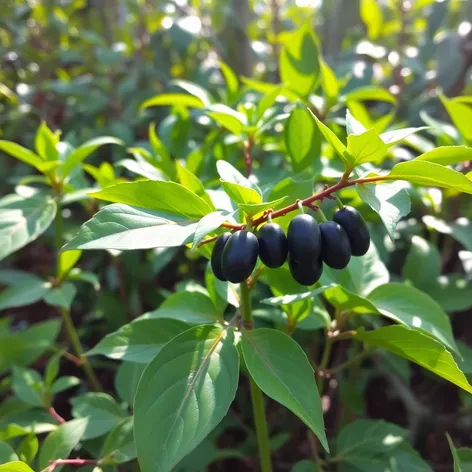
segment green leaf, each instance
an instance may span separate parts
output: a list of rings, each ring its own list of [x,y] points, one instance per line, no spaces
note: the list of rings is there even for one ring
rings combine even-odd
[[[87,425],[87,419],[83,418],[79,418],[62,424],[54,431],[47,436],[40,450],[39,459],[39,470],[46,469],[51,461],[58,459],[66,459],[81,440]],[[55,471],[60,470],[63,466],[55,467]]]
[[[33,279],[20,284],[15,284],[3,290],[0,294],[0,311],[10,308],[29,305],[37,302],[43,298],[51,289],[52,285],[50,282],[46,282],[41,279],[37,278],[37,280]]]
[[[58,287],[54,288],[47,292],[43,298],[47,304],[69,310],[77,292],[76,287],[71,283],[63,283]]]
[[[161,349],[163,345],[175,337],[182,332],[188,329],[188,325],[180,321],[171,319],[143,319],[125,325],[115,332],[108,334],[92,349],[85,354],[89,356],[101,354],[106,356],[112,359],[123,360],[140,363],[149,363]]]
[[[45,400],[44,399],[44,384],[42,381],[41,377],[36,371],[29,369],[25,369],[18,367],[13,367],[12,386],[12,390],[18,398],[29,405],[37,407],[44,407]]]
[[[317,465],[312,461],[307,460],[303,460],[298,462],[292,467],[291,472],[319,472],[319,469]]]
[[[232,183],[237,184],[243,187],[255,189],[258,193],[262,193],[258,190],[257,186],[250,181],[245,177],[233,166],[229,162],[222,160],[218,160],[216,164],[217,170],[221,180]]]
[[[321,69],[321,86],[325,96],[325,110],[329,110],[337,103],[339,94],[339,84],[336,76],[334,72],[325,61],[321,59],[320,61]]]
[[[131,417],[125,419],[112,430],[106,437],[100,457],[103,457],[108,464],[109,461],[115,464],[125,463],[136,458],[136,446],[134,441],[133,428],[133,419]]]
[[[22,146],[10,141],[0,140],[0,150],[21,161],[25,163],[34,167],[39,170],[43,169],[44,161],[38,156],[32,152]]]
[[[472,239],[471,224],[468,218],[462,217],[459,218],[453,222],[446,222],[431,215],[425,215],[422,220],[427,226],[432,228],[441,233],[450,235],[464,246],[468,251],[472,251]]]
[[[360,13],[362,21],[364,22],[367,28],[368,37],[372,40],[376,40],[380,36],[382,32],[383,22],[383,15],[382,8],[376,0],[361,0],[360,7]]]
[[[447,315],[435,301],[426,294],[417,289],[402,283],[389,283],[376,288],[369,294],[368,298],[383,315],[399,323],[425,332],[439,341],[451,350],[457,353],[458,349],[455,343],[449,319]]]
[[[428,335],[424,334],[418,330],[410,329],[404,326],[389,326],[371,331],[358,331],[355,338],[361,341],[379,348],[385,349],[411,361],[427,369],[440,376],[470,393],[472,393],[472,389],[463,373],[459,369],[451,354],[446,349],[443,345]]]
[[[195,232],[192,245],[192,249],[197,248],[199,243],[209,234],[213,232],[221,226],[221,224],[228,220],[233,214],[229,212],[223,211],[217,211],[204,216],[198,223]]]
[[[198,225],[198,219],[189,220],[185,218],[137,208],[120,204],[113,204],[104,207],[88,221],[82,225],[75,237],[63,247],[62,252],[77,249],[111,249],[124,250],[147,249],[158,247],[173,247],[185,245],[191,242]]]
[[[311,116],[309,111],[305,108],[294,108],[291,113],[286,125],[284,135],[285,143],[291,162],[294,172],[301,172],[310,165],[317,164],[317,168],[321,171],[321,137],[319,129],[316,125]]]
[[[418,289],[426,290],[434,285],[441,272],[441,261],[440,254],[436,246],[419,236],[413,235],[411,242],[411,246],[404,265],[402,274],[404,278],[411,281]]]
[[[48,321],[35,324],[21,332],[16,331],[11,333],[7,332],[0,335],[0,374],[13,366],[25,366],[36,360],[39,356],[53,345],[56,338],[59,332],[61,323],[59,319],[54,319]]]
[[[334,132],[321,122],[311,110],[309,110],[317,124],[320,131],[323,135],[327,142],[333,147],[335,151],[342,160],[345,166],[350,167],[353,165],[354,159],[349,153],[346,147],[339,139]]]
[[[463,472],[463,470],[460,458],[457,450],[452,440],[451,436],[447,433],[446,432],[446,436],[453,458],[454,472]]]
[[[73,251],[69,251],[66,253],[60,253],[59,258],[59,271],[58,276],[62,278],[69,274],[72,269],[76,264],[82,255],[82,251],[78,250]]]
[[[63,178],[67,177],[71,172],[91,154],[100,147],[107,144],[115,144],[123,147],[124,143],[122,140],[112,137],[100,137],[89,140],[79,147],[73,150],[65,159],[60,169],[60,173]]]
[[[271,201],[257,204],[243,204],[241,203],[237,205],[243,212],[252,217],[266,210],[271,209],[275,209],[279,207],[283,202],[287,200],[287,196]]]
[[[384,180],[403,180],[411,182],[415,184],[434,187],[450,188],[460,192],[472,194],[472,181],[462,174],[451,169],[432,162],[412,160],[408,162],[403,162],[395,165],[390,172],[390,173],[383,177]]]
[[[224,62],[220,61],[219,64],[220,68],[225,80],[227,88],[228,97],[230,101],[234,100],[238,92],[239,88],[239,84],[238,79],[236,75],[232,69]]]
[[[264,96],[257,105],[257,113],[256,113],[258,124],[261,125],[261,121],[266,111],[273,106],[279,96],[282,95],[285,88],[284,86],[279,86],[272,90],[266,91]]]
[[[83,439],[90,439],[102,436],[118,425],[126,415],[123,410],[110,395],[103,393],[86,393],[86,394],[76,397],[71,400],[72,408],[72,414],[75,418],[86,419],[86,425],[82,435]]]
[[[336,457],[341,461],[355,465],[360,460],[369,458],[373,458],[381,454],[392,453],[393,449],[398,447],[405,442],[407,431],[394,424],[379,420],[358,420],[348,424],[342,428],[337,437],[336,442]]]
[[[367,130],[364,125],[355,118],[351,113],[349,109],[350,108],[347,108],[346,113],[346,131],[348,136],[351,135],[360,135],[366,132],[367,132]]]
[[[70,376],[64,376],[54,381],[54,382],[51,389],[51,393],[56,394],[78,385],[81,383],[80,379],[76,377]]]
[[[18,461],[13,461],[0,465],[0,472],[34,472],[28,465],[22,462]]]
[[[361,134],[350,134],[347,138],[347,151],[354,159],[353,165],[356,166],[365,163],[371,162],[378,163],[387,155],[388,149],[382,140],[378,135],[375,130],[371,129]]]
[[[201,100],[202,103],[207,107],[212,104],[213,100],[209,92],[200,86],[195,83],[184,80],[172,80],[171,83],[172,85],[176,85],[195,97]]]
[[[54,133],[50,130],[45,121],[43,121],[39,127],[36,134],[35,139],[35,147],[37,152],[42,159],[48,161],[57,161],[59,158],[59,153],[56,147],[59,142],[59,133]]]
[[[393,146],[413,134],[423,130],[428,129],[428,127],[419,127],[417,128],[406,128],[385,132],[380,135],[381,140],[389,147]]]
[[[361,87],[354,90],[345,95],[345,100],[366,101],[382,101],[390,103],[393,105],[396,105],[397,101],[394,95],[392,94],[386,89],[375,87],[367,86],[365,87]]]
[[[335,284],[325,285],[315,289],[314,290],[301,293],[290,294],[274,297],[268,298],[261,300],[261,304],[262,303],[273,306],[289,305],[295,303],[309,299],[317,297],[330,287],[334,286]]]
[[[149,127],[149,140],[155,155],[158,158],[158,162],[154,165],[158,165],[171,180],[175,180],[177,177],[176,166],[165,146],[159,138],[156,132],[155,123],[151,123]]]
[[[211,212],[212,208],[201,198],[183,186],[174,182],[142,180],[137,182],[123,183],[108,187],[100,191],[91,194],[92,197],[103,200],[115,203],[121,203],[149,210],[161,211],[182,216],[198,218]]]
[[[279,63],[281,79],[284,85],[288,86],[295,92],[301,96],[306,98],[315,88],[320,78],[320,55],[317,43],[317,39],[310,21],[306,21],[304,25],[298,30],[287,35],[283,43]]]
[[[415,159],[417,161],[426,161],[446,166],[453,165],[472,160],[472,148],[464,146],[442,146],[422,154]]]
[[[8,195],[0,200],[0,260],[13,253],[27,244],[33,241],[43,233],[50,225],[54,219],[57,208],[56,203],[52,197],[46,194],[38,193],[30,197],[24,198],[18,195]]]
[[[313,370],[304,352],[298,344],[287,335],[274,329],[263,328],[250,331],[243,331],[241,345],[245,362],[251,376],[262,391],[271,398],[285,406],[298,416],[313,432],[317,436],[325,450],[329,452],[329,448],[325,432],[321,401],[315,382]]]
[[[194,449],[220,422],[226,414],[235,396],[239,377],[239,358],[232,331],[214,326],[199,326],[185,332],[166,344],[144,371],[137,390],[134,407],[135,415],[135,437],[140,465],[143,472],[166,472],[172,470],[177,463]]]
[[[5,464],[5,463],[14,461],[18,461],[18,457],[17,455],[8,443],[0,441],[0,463]],[[0,468],[0,472],[2,470],[1,466]]]
[[[33,434],[30,434],[24,438],[20,443],[17,448],[18,456],[30,464],[32,463],[39,449],[39,442],[37,437]]]
[[[378,312],[377,308],[366,298],[355,293],[341,286],[335,286],[325,290],[323,294],[324,298],[334,307],[341,311],[348,311],[357,314],[366,314],[370,313],[377,314]]]
[[[202,183],[198,177],[180,164],[177,160],[176,163],[176,169],[179,182],[185,187],[206,201],[210,207],[214,210],[215,209],[213,203],[208,195],[206,194],[205,189]]]
[[[439,93],[439,98],[446,109],[453,123],[467,142],[472,142],[472,131],[469,125],[472,121],[472,107],[468,104],[461,102],[460,97],[450,99]]]
[[[186,291],[184,292],[178,292],[171,295],[162,303],[158,309],[147,313],[141,316],[140,319],[167,318],[175,320],[179,320],[186,323],[195,324],[214,323],[217,319],[217,314],[214,305],[208,295],[197,291]]]
[[[235,203],[240,204],[250,204],[248,205],[260,204],[262,201],[262,197],[257,191],[252,188],[244,187],[238,184],[221,180],[222,185],[225,191],[228,195]]]
[[[193,108],[203,108],[204,104],[200,99],[194,96],[185,94],[174,93],[172,94],[164,94],[158,95],[152,98],[145,101],[141,106],[141,110],[149,107],[156,106],[181,106]]]
[[[357,192],[363,201],[369,205],[379,216],[387,231],[392,241],[394,241],[395,231],[397,225],[401,218],[408,215],[411,209],[410,196],[405,188],[406,184],[400,181],[387,184],[376,185],[362,184],[355,185]]]
[[[207,114],[214,120],[219,124],[230,131],[232,133],[237,136],[241,135],[245,126],[244,115],[237,112],[228,107],[223,107],[223,105],[211,107],[217,111],[212,111]]]

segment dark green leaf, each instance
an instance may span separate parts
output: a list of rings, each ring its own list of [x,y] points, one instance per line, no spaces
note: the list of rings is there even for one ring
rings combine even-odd
[[[440,254],[436,246],[419,236],[413,235],[411,242],[411,246],[407,258],[403,267],[403,277],[409,280],[418,288],[427,291],[430,287],[435,285],[436,281],[440,274],[441,270],[441,261]]]
[[[69,310],[77,291],[76,287],[70,283],[62,283],[59,287],[49,290],[44,297],[44,301],[50,305],[58,307]]]
[[[25,281],[25,282],[13,285],[3,290],[0,294],[0,311],[10,308],[29,305],[37,302],[40,300],[51,290],[52,284],[38,278]]]

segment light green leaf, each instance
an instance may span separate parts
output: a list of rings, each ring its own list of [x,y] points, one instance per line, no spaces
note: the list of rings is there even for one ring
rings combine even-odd
[[[108,334],[92,349],[85,354],[91,356],[101,354],[113,359],[148,364],[160,350],[164,344],[172,339],[182,332],[188,329],[188,325],[180,321],[171,319],[142,319],[125,325],[115,332]]]
[[[69,310],[77,292],[76,287],[71,283],[64,283],[60,286],[52,289],[43,297],[45,302],[50,305],[58,307]]]
[[[213,232],[221,226],[221,224],[228,220],[228,219],[233,213],[222,211],[217,211],[204,216],[198,223],[195,232],[192,245],[192,249],[198,248],[198,245],[208,234]]]
[[[210,117],[223,127],[227,129],[236,136],[240,136],[242,134],[245,124],[239,114],[233,110],[229,109],[224,111],[212,111],[208,113],[209,118]]]
[[[453,189],[459,192],[472,194],[472,181],[462,174],[451,169],[432,162],[412,160],[408,162],[403,162],[395,165],[389,173],[382,178],[386,180],[403,180],[411,182],[415,184],[434,187],[440,187]]]
[[[218,160],[216,164],[217,170],[221,180],[228,182],[237,184],[243,187],[256,189],[254,190],[258,191],[257,186],[251,182],[245,177],[233,166],[229,162],[222,160]],[[262,193],[259,190],[258,193]]]
[[[317,169],[321,171],[321,137],[319,129],[313,120],[307,108],[294,108],[291,113],[286,125],[284,135],[285,144],[289,155],[294,172],[300,172],[311,165],[317,165]]]
[[[472,160],[472,148],[464,146],[442,146],[420,155],[414,160],[419,161],[426,161],[431,162],[445,166],[453,165]]]
[[[60,253],[59,258],[59,271],[58,276],[62,278],[69,274],[72,269],[76,264],[82,255],[82,251],[78,250],[73,251],[69,251],[65,253]]]
[[[257,105],[257,113],[256,113],[258,124],[261,125],[260,121],[264,115],[267,110],[274,105],[278,97],[283,94],[285,87],[283,86],[279,86],[274,89],[269,91],[266,91],[264,96]]]
[[[86,394],[76,397],[71,400],[72,408],[72,414],[75,418],[86,419],[86,425],[82,435],[83,439],[90,439],[102,436],[119,424],[126,415],[123,410],[110,395],[103,393],[86,393]]]
[[[18,461],[18,456],[11,447],[8,443],[0,441],[0,463],[4,464],[8,462]],[[0,466],[0,471],[2,471],[2,469]]]
[[[361,135],[367,131],[366,127],[353,116],[350,111],[347,107],[346,114],[346,132],[348,136],[351,135]]]
[[[156,106],[181,106],[193,108],[200,108],[204,107],[203,102],[198,98],[194,96],[190,95],[175,93],[170,94],[164,94],[158,95],[152,98],[145,101],[141,106],[141,110],[149,107]]]
[[[158,247],[173,247],[185,245],[192,241],[198,224],[198,219],[189,220],[185,218],[137,208],[131,206],[119,204],[113,204],[104,207],[88,221],[82,225],[75,237],[63,247],[61,251],[67,251],[75,249],[111,249],[124,250],[147,249]]]
[[[178,179],[181,184],[182,185],[203,199],[213,210],[215,209],[213,203],[208,195],[206,194],[204,186],[198,177],[180,164],[177,160],[175,163],[177,174]]]
[[[0,200],[0,260],[33,241],[43,233],[51,224],[55,216],[57,207],[53,198],[46,194],[38,193],[30,197],[24,198],[18,195],[8,195]]]
[[[406,128],[395,130],[385,132],[380,135],[381,140],[389,147],[394,145],[407,138],[413,134],[423,130],[428,129],[428,127],[418,127],[416,128]]]
[[[45,121],[43,121],[39,127],[36,134],[35,139],[35,145],[36,151],[43,160],[50,161],[57,161],[59,158],[59,153],[56,147],[59,142],[59,133],[54,133],[50,130]]]
[[[283,84],[289,86],[291,90],[303,97],[307,97],[314,89],[320,78],[320,55],[314,31],[310,21],[306,21],[304,25],[298,30],[287,35],[284,41],[280,57],[279,63],[281,79]]]
[[[309,110],[317,124],[320,131],[323,135],[327,142],[333,147],[335,151],[342,160],[347,167],[351,167],[353,165],[354,159],[348,152],[346,147],[339,139],[331,129],[330,129],[319,120],[314,113]]]
[[[354,90],[345,95],[345,100],[366,101],[381,101],[388,102],[396,106],[397,101],[394,95],[392,94],[386,89],[368,86],[365,87],[361,87]]]
[[[371,331],[358,331],[355,337],[359,340],[366,343],[392,352],[399,356],[418,364],[423,367],[442,377],[470,393],[472,393],[472,389],[463,373],[459,369],[451,354],[446,349],[443,345],[431,337],[417,330],[410,329],[404,326],[389,326]]]
[[[339,84],[336,76],[334,72],[326,62],[322,59],[320,59],[321,73],[321,87],[324,93],[325,97],[325,110],[330,110],[337,102],[339,94]]]
[[[472,142],[472,131],[470,124],[472,121],[472,107],[468,104],[461,102],[460,97],[450,99],[439,93],[439,97],[450,117],[453,123],[467,142]]]
[[[133,419],[131,417],[125,419],[112,430],[107,436],[104,443],[101,457],[105,458],[106,462],[110,461],[116,464],[124,463],[136,458],[136,446],[134,441],[133,428]]]
[[[79,418],[65,423],[61,425],[54,431],[47,436],[40,450],[39,459],[39,470],[46,469],[51,461],[58,459],[67,459],[74,448],[75,448],[82,438],[87,424],[87,419],[83,418]],[[59,470],[63,467],[61,466],[55,468],[55,470]]]
[[[238,207],[245,213],[251,217],[265,211],[265,210],[278,208],[283,202],[287,200],[287,196],[271,201],[257,204],[238,204]]]
[[[158,165],[171,180],[175,180],[177,177],[176,166],[165,146],[158,136],[156,130],[155,123],[151,123],[149,126],[149,140],[154,153],[158,161],[157,163],[152,162],[153,164]]]
[[[135,415],[135,437],[140,465],[143,472],[169,472],[184,457],[192,451],[220,422],[226,414],[236,392],[239,374],[239,356],[235,346],[233,333],[229,330],[213,326],[199,326],[183,333],[166,344],[144,371],[137,390],[134,407]]]
[[[24,460],[29,464],[31,464],[36,456],[39,449],[39,440],[34,434],[30,434],[22,440],[19,444],[17,448],[18,456]]]
[[[357,314],[368,314],[370,313],[375,314],[379,313],[377,309],[368,299],[353,292],[341,286],[335,286],[324,291],[323,296],[331,305],[341,311],[348,311]]]
[[[439,252],[435,245],[434,245],[420,236],[414,235],[411,241],[411,246],[404,265],[402,274],[404,278],[411,281],[417,288],[428,291],[427,289],[434,285],[441,272],[441,260]]]
[[[191,324],[196,324],[213,323],[217,321],[217,315],[215,307],[210,298],[206,295],[198,291],[187,291],[183,292],[178,292],[171,295],[161,304],[159,308],[143,315],[138,319],[167,318],[178,320]]]
[[[459,218],[453,222],[446,222],[431,215],[426,215],[422,218],[425,225],[432,228],[441,233],[450,235],[464,246],[468,251],[472,251],[472,233],[471,228],[472,226],[468,218],[462,217]]]
[[[354,159],[353,165],[357,166],[361,164],[371,162],[378,163],[388,154],[388,148],[373,129],[372,129],[360,134],[350,134],[347,138],[347,151]]]
[[[78,385],[81,383],[80,379],[76,377],[72,376],[64,376],[54,381],[54,382],[51,389],[51,393],[56,394]]]
[[[222,185],[225,191],[234,202],[238,204],[247,204],[251,205],[256,204],[260,204],[262,201],[262,197],[257,191],[252,188],[245,187],[238,184],[221,180]]]
[[[18,461],[11,461],[13,462],[8,462],[4,464],[0,465],[0,472],[34,472],[28,465],[22,462]]]
[[[207,107],[212,104],[213,100],[209,92],[200,86],[195,83],[184,80],[172,80],[169,84],[176,85],[183,89],[190,94],[197,98]]]
[[[380,217],[392,241],[394,240],[396,226],[402,217],[407,216],[410,212],[411,206],[409,194],[405,188],[407,184],[403,182],[399,181],[386,184],[377,185],[361,184],[356,185],[357,192],[363,201],[369,205]]]
[[[389,283],[378,287],[369,294],[368,298],[383,315],[399,323],[425,332],[439,341],[451,350],[457,353],[458,349],[455,343],[449,319],[447,315],[433,299],[423,292],[404,283]]]
[[[261,304],[262,303],[273,306],[288,305],[309,299],[317,297],[330,287],[334,286],[333,284],[322,286],[311,291],[300,293],[290,294],[274,297],[268,298],[261,300]]]
[[[382,32],[383,22],[383,14],[382,9],[379,3],[375,0],[361,0],[360,7],[360,13],[362,21],[364,22],[367,28],[368,37],[373,40],[376,40],[380,36]]]
[[[32,279],[20,284],[16,284],[9,287],[0,292],[0,311],[10,308],[29,305],[37,302],[43,298],[48,293],[52,286],[52,283],[44,281],[38,278],[37,280]]]
[[[125,144],[122,140],[112,137],[100,137],[89,140],[77,148],[67,155],[60,169],[60,173],[63,178],[67,177],[71,172],[91,154],[100,147],[107,144],[114,144],[122,146]]]
[[[91,194],[92,197],[103,200],[115,203],[121,203],[145,209],[165,212],[178,215],[185,216],[190,218],[194,217],[198,218],[211,212],[212,208],[201,198],[183,186],[174,182],[154,181],[144,180],[142,181],[117,184]]]
[[[10,141],[0,140],[0,150],[21,161],[27,164],[32,166],[41,171],[43,167],[44,161],[38,156],[34,153],[27,149],[22,146]]]
[[[298,344],[284,333],[273,329],[262,328],[243,332],[241,344],[245,362],[250,374],[258,386],[264,393],[289,409],[299,417],[313,432],[317,436],[325,450],[329,452],[329,448],[325,431],[320,397],[315,382],[313,370],[304,352]]]
[[[232,69],[224,62],[220,61],[219,64],[220,68],[225,80],[227,87],[228,97],[230,101],[234,99],[238,92],[239,88],[239,84],[238,79],[236,75]]]

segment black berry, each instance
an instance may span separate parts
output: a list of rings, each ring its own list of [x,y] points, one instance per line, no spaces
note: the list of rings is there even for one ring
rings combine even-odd
[[[257,238],[253,233],[242,230],[234,232],[225,245],[222,256],[222,272],[224,277],[232,283],[239,283],[247,279],[253,271],[257,261],[259,245]]]
[[[333,221],[320,223],[321,241],[321,257],[324,263],[330,267],[336,269],[344,269],[348,264],[351,257],[351,248],[349,239],[344,229],[337,223]]]
[[[370,236],[367,225],[361,214],[354,208],[347,206],[343,209],[337,211],[334,215],[333,220],[339,224],[343,228],[347,235],[351,246],[351,252],[353,256],[362,256],[367,253],[370,245]]]
[[[223,274],[222,269],[222,254],[226,244],[230,237],[232,233],[227,232],[220,235],[216,241],[213,248],[211,256],[211,264],[212,270],[215,275],[219,280],[223,281],[227,281]]]
[[[286,262],[288,251],[288,246],[287,239],[281,226],[275,223],[267,223],[258,231],[257,236],[259,243],[259,256],[263,264],[270,268],[277,268],[282,266]]]
[[[321,235],[318,223],[308,214],[298,215],[292,219],[289,226],[287,236],[289,255],[289,268],[294,279],[299,283],[303,285],[311,285],[317,281],[320,277],[322,272],[322,264],[320,259],[321,245]]]

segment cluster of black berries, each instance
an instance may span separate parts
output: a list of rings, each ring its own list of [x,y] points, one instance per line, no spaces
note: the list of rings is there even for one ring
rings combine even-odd
[[[333,220],[318,224],[314,218],[307,214],[301,214],[293,218],[289,225],[287,237],[277,223],[266,223],[256,234],[243,230],[222,234],[216,241],[211,258],[212,271],[219,280],[240,283],[249,277],[254,269],[258,256],[268,268],[277,268],[282,266],[288,258],[291,275],[301,285],[310,286],[319,280],[322,274],[323,262],[333,269],[342,269],[347,266],[352,256],[362,256],[368,251],[370,244],[370,237],[367,226],[361,214],[353,207],[345,207],[334,214]]]

